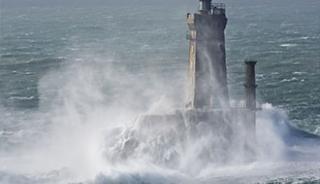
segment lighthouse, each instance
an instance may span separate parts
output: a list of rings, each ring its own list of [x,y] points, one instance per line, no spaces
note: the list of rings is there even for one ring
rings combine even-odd
[[[121,160],[147,153],[148,159],[153,159],[158,164],[166,165],[170,168],[183,165],[189,159],[197,158],[197,166],[205,167],[209,164],[217,164],[249,162],[255,161],[257,157],[256,112],[261,109],[256,104],[256,90],[257,86],[255,72],[256,60],[245,60],[245,75],[243,103],[230,103],[227,85],[227,75],[225,41],[225,30],[227,22],[225,5],[213,3],[209,0],[199,0],[199,11],[194,14],[187,14],[187,23],[189,30],[187,37],[189,41],[188,79],[189,87],[187,91],[189,97],[186,102],[187,106],[179,109],[175,109],[166,113],[147,113],[137,117],[134,128],[125,129],[117,142],[117,147],[112,147],[115,151],[117,157]],[[293,152],[292,146],[303,146],[316,141],[320,142],[319,136],[313,135],[297,129],[282,121],[277,124],[270,125],[279,127],[277,134],[289,148],[287,152],[300,157],[302,152],[297,154]],[[119,132],[118,128],[115,132]]]
[[[188,75],[189,81],[188,92],[187,107],[197,109],[208,109],[229,107],[229,97],[227,85],[226,52],[225,54],[225,36],[224,32],[226,27],[227,21],[225,10],[225,5],[221,3],[214,3],[210,0],[199,0],[199,11],[193,15],[189,13],[187,15],[187,22],[189,30],[187,37],[189,41],[189,58]]]

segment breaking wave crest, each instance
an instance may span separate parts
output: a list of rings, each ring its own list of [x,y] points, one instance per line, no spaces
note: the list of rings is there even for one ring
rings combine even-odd
[[[21,112],[17,118],[10,119],[13,115],[8,114],[6,121],[8,130],[15,136],[0,132],[0,138],[18,143],[15,149],[1,151],[0,168],[0,182],[5,183],[92,183],[103,184],[108,183],[153,184],[176,183],[200,183],[213,182],[217,183],[252,182],[266,182],[270,178],[291,176],[298,173],[310,180],[319,180],[319,164],[308,165],[308,160],[288,161],[288,151],[281,137],[281,133],[275,131],[280,125],[288,121],[286,114],[266,103],[257,115],[257,126],[256,141],[247,143],[244,138],[248,133],[243,127],[246,122],[236,121],[236,125],[220,124],[213,125],[203,122],[192,124],[185,120],[188,112],[173,109],[184,109],[176,95],[177,91],[167,87],[176,83],[146,72],[134,73],[127,67],[122,68],[114,62],[97,59],[89,60],[75,60],[66,64],[61,68],[49,73],[39,82],[40,100],[39,110],[29,113],[30,117]],[[35,126],[29,127],[33,134],[17,134],[27,130],[21,125],[17,127],[10,127],[10,122],[21,118],[25,124],[29,123]],[[152,119],[160,119],[159,123],[152,123]],[[2,108],[1,111],[10,111]],[[285,170],[291,168],[290,172]]]

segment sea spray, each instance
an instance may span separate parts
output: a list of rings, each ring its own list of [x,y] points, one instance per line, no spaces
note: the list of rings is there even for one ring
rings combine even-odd
[[[161,78],[152,78],[153,83],[149,83],[133,77],[130,72],[125,70],[113,69],[114,65],[106,63],[100,60],[90,62],[82,61],[71,61],[62,68],[48,73],[39,83],[41,103],[38,111],[30,113],[25,122],[38,122],[37,126],[46,125],[32,142],[20,142],[24,147],[18,147],[4,154],[0,161],[2,171],[0,180],[3,183],[51,183],[85,182],[86,183],[194,183],[215,181],[220,182],[235,182],[237,177],[243,178],[247,181],[260,181],[274,169],[279,173],[292,165],[285,162],[287,157],[284,143],[277,131],[278,125],[288,121],[287,116],[281,111],[267,104],[262,106],[262,110],[257,115],[257,140],[255,144],[250,146],[256,155],[248,154],[247,147],[243,139],[246,133],[243,127],[244,123],[240,119],[233,124],[216,124],[212,125],[205,122],[194,124],[187,121],[188,117],[184,111],[172,111],[172,109],[181,109],[173,99],[169,99],[161,91],[150,84],[164,85]],[[151,114],[163,116],[162,123],[153,124]],[[316,174],[316,168],[304,166],[305,170]],[[181,118],[182,122],[164,115],[171,114],[175,117]],[[219,129],[228,129],[230,134],[223,134]],[[300,173],[300,168],[290,168]],[[34,136],[24,136],[29,140]],[[271,176],[276,176],[272,171]],[[283,175],[289,174],[283,171]]]

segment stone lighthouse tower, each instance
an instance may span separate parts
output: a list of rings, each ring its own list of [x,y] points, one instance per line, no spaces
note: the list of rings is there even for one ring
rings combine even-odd
[[[229,98],[227,86],[226,58],[225,49],[225,36],[224,31],[227,23],[227,19],[225,13],[225,5],[221,3],[212,3],[211,0],[199,0],[199,10],[196,14],[187,14],[187,22],[189,29],[187,37],[189,40],[189,78],[188,101],[187,107],[198,109],[207,109],[229,107]]]

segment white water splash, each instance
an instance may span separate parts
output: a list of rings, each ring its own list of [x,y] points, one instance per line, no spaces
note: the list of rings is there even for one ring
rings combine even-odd
[[[303,175],[313,173],[319,174],[317,164],[312,167],[294,162],[298,167],[292,168],[292,163],[286,163],[285,145],[275,130],[275,122],[287,121],[287,116],[269,104],[264,105],[262,111],[258,113],[257,126],[257,139],[255,148],[256,156],[248,160],[245,155],[245,151],[241,145],[241,138],[245,132],[239,129],[231,131],[238,133],[237,140],[233,140],[236,147],[224,149],[224,142],[228,141],[224,135],[215,134],[205,122],[193,125],[174,122],[161,125],[149,125],[139,124],[139,120],[135,119],[146,112],[163,114],[170,113],[179,103],[163,94],[162,87],[168,85],[161,79],[155,77],[148,81],[144,81],[126,69],[117,68],[111,62],[100,60],[73,62],[67,64],[62,68],[46,75],[39,83],[40,97],[41,101],[39,110],[27,118],[22,112],[21,116],[25,124],[34,134],[21,133],[29,130],[21,126],[18,131],[12,134],[20,135],[19,139],[9,135],[8,139],[15,140],[19,142],[16,148],[7,152],[3,152],[0,161],[0,182],[5,184],[10,183],[71,183],[78,182],[103,184],[108,183],[199,183],[213,182],[218,183],[232,183],[243,180],[249,182],[263,181],[267,178],[286,176],[296,172]],[[7,136],[6,132],[2,132],[0,138]],[[293,171],[291,173],[283,172],[289,168]],[[147,74],[141,74],[144,79]]]

